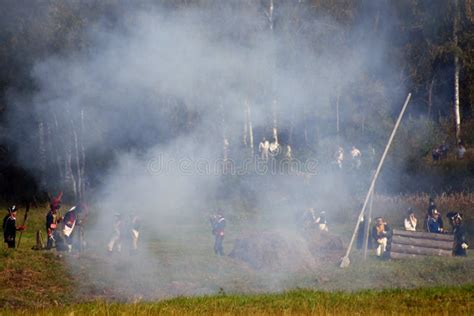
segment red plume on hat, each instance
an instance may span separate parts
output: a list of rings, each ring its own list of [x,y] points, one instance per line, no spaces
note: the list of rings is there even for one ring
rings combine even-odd
[[[56,197],[51,199],[51,204],[50,202],[51,209],[59,209],[63,193],[61,192],[60,191]]]

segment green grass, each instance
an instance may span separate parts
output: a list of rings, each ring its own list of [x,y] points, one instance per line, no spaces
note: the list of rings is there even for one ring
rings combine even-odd
[[[27,230],[23,233],[21,241],[20,248],[12,250],[5,247],[4,244],[0,248],[0,307],[41,306],[64,304],[71,302],[72,296],[72,276],[68,274],[67,269],[62,260],[53,251],[34,251],[30,249],[35,245],[35,231],[42,228],[44,225],[43,219],[46,214],[43,209],[31,209],[27,224]],[[19,210],[18,217],[18,222],[23,223],[24,208]],[[19,234],[17,234],[17,243],[19,238]]]
[[[355,293],[339,292],[320,292],[308,290],[295,290],[278,294],[246,295],[224,295],[205,297],[186,298],[182,297],[154,303],[140,302],[131,304],[109,303],[102,301],[41,309],[4,310],[0,315],[8,315],[12,314],[23,315],[66,315],[145,315],[158,314],[181,315],[185,314],[204,315],[239,314],[279,315],[286,314],[314,314],[351,315],[357,314],[380,315],[404,314],[409,315],[423,314],[470,315],[474,310],[474,285],[459,287],[440,287],[427,289],[374,291],[370,290]]]

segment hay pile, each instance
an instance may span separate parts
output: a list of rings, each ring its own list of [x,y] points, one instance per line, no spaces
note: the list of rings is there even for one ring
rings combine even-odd
[[[326,232],[315,229],[316,230],[309,230],[304,233],[304,237],[307,241],[309,250],[315,258],[324,259],[327,261],[337,261],[343,256],[344,252],[344,246],[342,240],[339,236]]]
[[[229,256],[235,259],[241,260],[245,262],[255,269],[261,270],[261,269],[277,271],[282,271],[295,272],[313,269],[318,265],[311,253],[304,238],[296,234],[285,233],[281,232],[260,232],[245,235],[245,236],[235,240],[233,249]]]

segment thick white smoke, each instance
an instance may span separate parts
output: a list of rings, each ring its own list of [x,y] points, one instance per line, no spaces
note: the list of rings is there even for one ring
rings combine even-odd
[[[345,36],[343,28],[328,18],[312,21],[307,27],[317,34],[334,33],[334,41],[321,38],[321,44],[309,42],[303,35],[293,35],[282,27],[270,32],[261,9],[193,10],[172,11],[156,8],[147,12],[131,10],[123,18],[123,23],[112,29],[96,24],[88,32],[89,48],[71,56],[52,56],[37,65],[33,73],[39,89],[33,100],[35,110],[43,117],[59,121],[66,129],[71,116],[86,115],[84,135],[86,152],[99,150],[108,153],[116,162],[105,174],[98,174],[100,186],[90,193],[95,213],[88,229],[90,249],[98,257],[88,275],[120,290],[116,295],[126,297],[133,293],[148,292],[143,296],[156,297],[185,293],[217,293],[220,287],[236,291],[243,290],[281,289],[290,276],[285,273],[273,274],[263,282],[258,275],[235,263],[212,261],[212,268],[196,252],[212,253],[212,242],[206,216],[217,207],[222,207],[230,219],[228,240],[238,237],[237,227],[240,210],[232,211],[241,202],[221,198],[232,185],[245,187],[256,199],[252,207],[265,219],[264,230],[276,226],[291,230],[293,210],[319,202],[327,205],[331,199],[340,200],[331,190],[338,182],[330,177],[324,178],[325,184],[319,188],[307,188],[301,178],[251,179],[245,185],[229,183],[213,172],[203,172],[197,161],[207,163],[214,171],[222,157],[223,135],[227,136],[232,155],[243,150],[241,143],[246,100],[252,105],[252,122],[256,131],[269,130],[273,100],[277,100],[276,109],[280,123],[293,119],[296,127],[301,125],[308,111],[321,112],[322,119],[334,120],[334,97],[351,89],[358,79],[364,76],[368,67],[375,67],[384,51],[383,43],[370,41],[342,46],[336,36]],[[131,210],[139,214],[143,222],[141,252],[135,257],[102,258],[116,211],[127,215]],[[194,113],[199,117],[190,127],[182,113]],[[184,131],[173,131],[171,122],[183,121]],[[282,188],[297,196],[293,201],[281,194]],[[279,12],[281,24],[292,13],[283,10]],[[29,163],[28,148],[22,148],[25,165]],[[182,286],[172,283],[183,279],[190,280]],[[317,199],[310,194],[315,190],[322,193]],[[140,144],[141,151],[135,153],[133,144]],[[251,284],[247,287],[239,285],[238,281]],[[193,289],[181,292],[174,287]],[[160,247],[171,253],[159,253]],[[77,262],[72,262],[72,267],[78,268]],[[273,191],[281,183],[280,190]]]

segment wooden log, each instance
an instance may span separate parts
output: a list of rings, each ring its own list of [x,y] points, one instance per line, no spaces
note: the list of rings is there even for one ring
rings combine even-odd
[[[394,229],[393,231],[393,235],[396,236],[403,236],[408,237],[425,239],[438,240],[451,241],[451,243],[454,239],[453,235],[449,234],[440,234],[425,232],[415,232],[402,230]]]
[[[429,248],[407,245],[401,244],[397,244],[392,242],[392,251],[400,253],[411,254],[425,255],[432,256],[452,256],[452,251],[448,250],[440,249]]]
[[[411,259],[415,258],[417,259],[423,258],[427,257],[423,255],[410,254],[394,252],[395,251],[391,251],[390,253],[390,257],[393,259]]]
[[[452,250],[453,248],[453,241],[436,240],[417,238],[409,237],[394,235],[392,238],[392,243],[399,244],[409,245],[422,247],[448,250]]]

